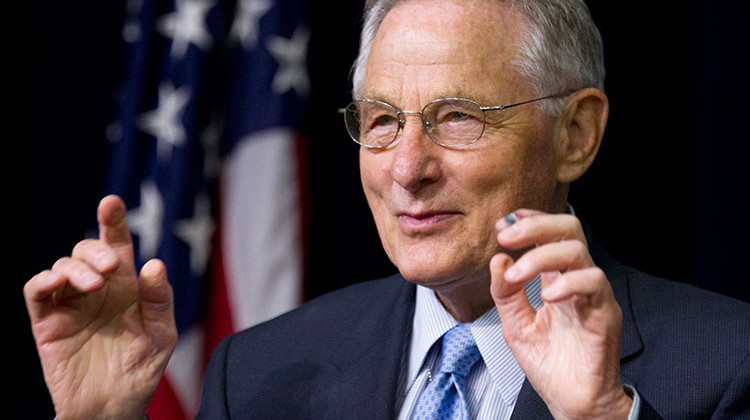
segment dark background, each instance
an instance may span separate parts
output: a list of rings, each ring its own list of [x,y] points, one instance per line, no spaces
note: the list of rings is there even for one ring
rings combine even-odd
[[[589,1],[592,13],[603,34],[608,73],[606,87],[611,103],[610,121],[600,155],[590,172],[573,187],[570,201],[616,258],[649,272],[750,301],[750,277],[745,270],[750,232],[748,189],[748,90],[747,69],[748,37],[745,6],[705,0],[637,2]],[[67,254],[90,226],[106,178],[106,128],[114,114],[114,91],[123,74],[125,45],[121,38],[125,1],[72,0],[65,2],[3,4],[2,66],[11,72],[2,82],[3,164],[8,191],[4,202],[11,254],[2,264],[12,270],[2,279],[9,284],[10,313],[5,318],[10,323],[11,375],[7,378],[19,418],[50,419],[54,416],[42,377],[22,297],[23,284],[35,273],[48,267],[59,257]],[[347,0],[334,5],[311,2],[309,68],[313,88],[308,123],[311,206],[307,271],[309,297],[360,280],[378,277],[394,271],[381,248],[359,184],[356,145],[347,138],[336,110],[350,100],[349,67],[356,54],[362,2]]]

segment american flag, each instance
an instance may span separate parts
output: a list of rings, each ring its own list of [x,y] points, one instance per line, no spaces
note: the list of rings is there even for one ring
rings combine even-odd
[[[199,406],[202,375],[212,348],[226,335],[273,317],[298,305],[302,299],[303,216],[304,140],[301,134],[309,82],[306,70],[306,51],[309,37],[304,0],[128,0],[123,36],[129,44],[118,115],[107,131],[112,143],[107,190],[125,198],[139,264],[157,256],[166,263],[174,293],[179,342],[149,409],[150,417],[162,420],[181,420],[195,417]]]

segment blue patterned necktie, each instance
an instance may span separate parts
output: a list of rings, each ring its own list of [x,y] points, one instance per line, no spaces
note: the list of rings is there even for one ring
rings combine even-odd
[[[470,420],[466,398],[466,378],[472,367],[481,357],[478,349],[467,325],[458,325],[444,334],[442,342],[442,353],[438,375],[434,377],[424,390],[418,401],[412,417],[416,420]]]

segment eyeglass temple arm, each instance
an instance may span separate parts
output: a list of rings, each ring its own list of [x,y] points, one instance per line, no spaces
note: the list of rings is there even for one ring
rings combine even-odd
[[[524,105],[530,103],[547,99],[555,98],[559,98],[568,96],[576,90],[572,90],[563,93],[555,94],[533,99],[528,100],[521,102],[513,104],[488,107],[480,107],[481,111],[501,110],[518,106]]]

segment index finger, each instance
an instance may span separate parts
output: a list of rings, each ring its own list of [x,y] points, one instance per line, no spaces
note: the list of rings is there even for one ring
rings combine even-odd
[[[132,239],[126,217],[127,210],[124,201],[118,196],[114,195],[110,195],[105,197],[100,201],[97,212],[97,217],[99,228],[99,236],[101,240],[115,248],[132,245]]]
[[[575,216],[568,214],[548,214],[540,213],[522,218],[512,225],[500,228],[497,238],[500,245],[508,249],[519,249],[551,243],[569,240],[577,240],[587,244],[581,223]]]

